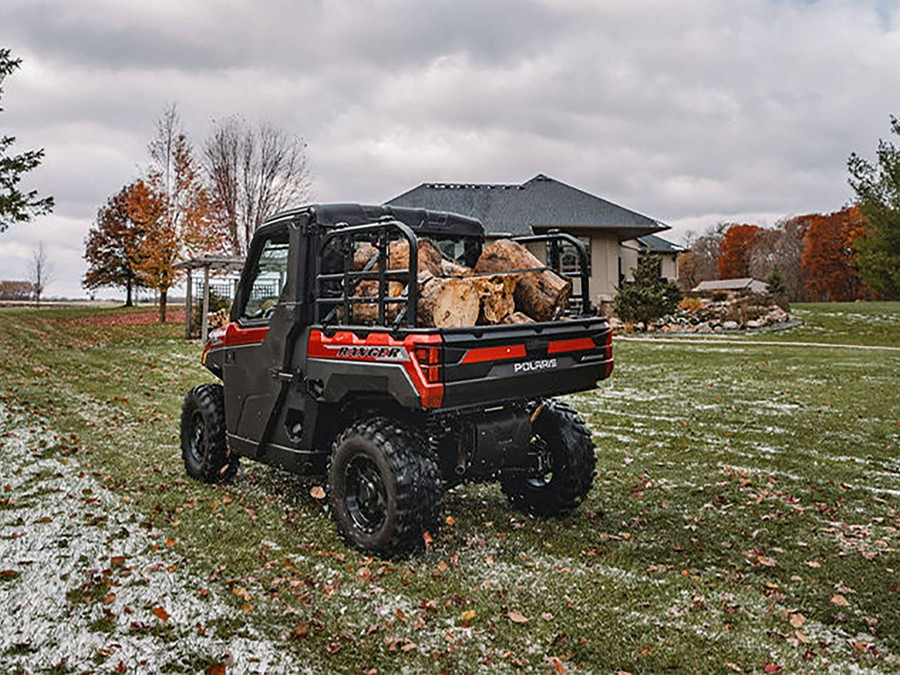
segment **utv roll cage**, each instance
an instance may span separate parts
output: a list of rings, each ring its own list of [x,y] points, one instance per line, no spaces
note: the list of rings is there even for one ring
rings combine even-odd
[[[418,279],[418,234],[408,225],[388,216],[376,223],[353,225],[338,223],[321,239],[321,255],[316,257],[315,285],[315,322],[324,326],[331,324],[337,317],[342,317],[345,323],[351,323],[353,304],[376,304],[378,309],[376,325],[397,329],[405,324],[408,328],[416,328],[418,297],[418,283],[407,282]],[[545,234],[517,236],[509,238],[519,243],[547,242],[548,246],[548,264],[540,267],[488,273],[473,273],[473,276],[493,276],[499,274],[518,274],[551,270],[560,276],[580,280],[578,297],[570,300],[565,314],[569,316],[588,316],[592,314],[589,287],[588,258],[584,244],[575,237],[557,230],[551,230]],[[387,260],[390,243],[404,238],[409,247],[408,266],[404,269],[386,269],[388,265],[379,263]],[[375,247],[376,252],[361,270],[354,270],[354,238],[362,238]],[[565,245],[573,246],[578,256],[578,271],[574,273],[562,272],[560,249]],[[336,244],[340,253],[341,271],[334,271],[328,267],[324,254],[331,244]],[[378,293],[371,296],[355,296],[359,283],[366,280],[378,281]],[[400,296],[390,297],[389,284],[392,280],[405,284]],[[386,321],[388,305],[404,305],[390,324]],[[473,265],[481,250],[475,252]]]

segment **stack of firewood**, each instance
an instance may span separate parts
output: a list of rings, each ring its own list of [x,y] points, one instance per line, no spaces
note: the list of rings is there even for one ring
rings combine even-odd
[[[488,324],[509,324],[551,321],[560,317],[565,309],[571,289],[571,283],[550,270],[522,245],[502,238],[485,247],[474,268],[470,268],[445,258],[439,249],[428,239],[420,238],[418,242],[418,288],[417,325],[421,327],[463,327]],[[403,239],[391,243],[388,249],[388,271],[409,269],[409,243]],[[364,246],[355,251],[354,270],[379,270],[378,250],[372,246]],[[367,324],[377,322],[379,306],[375,303],[354,303],[352,313],[354,322]],[[363,280],[356,285],[355,297],[377,297],[380,288],[378,280]],[[393,278],[388,284],[388,297],[403,296],[408,280]],[[386,318],[389,322],[395,319],[404,303],[397,302],[386,305]]]

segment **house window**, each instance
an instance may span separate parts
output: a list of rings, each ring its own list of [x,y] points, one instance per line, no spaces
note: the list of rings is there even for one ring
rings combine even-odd
[[[578,250],[572,245],[564,243],[560,246],[560,271],[564,274],[570,275],[579,274],[581,271]],[[581,236],[576,238],[584,245],[587,255],[587,274],[591,275],[591,238],[588,236]]]

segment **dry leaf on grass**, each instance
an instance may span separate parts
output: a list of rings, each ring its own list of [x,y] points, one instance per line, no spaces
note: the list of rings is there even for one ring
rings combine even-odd
[[[529,621],[523,614],[517,610],[511,610],[506,614],[509,620],[515,623],[523,624]]]

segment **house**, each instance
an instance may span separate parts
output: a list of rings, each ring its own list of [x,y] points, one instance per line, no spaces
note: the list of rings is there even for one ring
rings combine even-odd
[[[484,224],[488,241],[507,236],[542,234],[555,228],[581,239],[589,253],[589,267],[592,302],[598,306],[612,300],[621,281],[629,279],[641,253],[655,253],[661,256],[661,276],[676,281],[676,256],[684,249],[656,235],[670,228],[663,223],[546,176],[540,174],[521,184],[424,183],[386,202],[387,205],[414,207],[453,212],[477,218]],[[539,259],[546,261],[546,244],[532,243],[527,245]],[[563,270],[577,265],[573,250],[562,255]]]
[[[692,292],[701,293],[715,293],[719,292],[741,294],[763,294],[767,292],[767,284],[763,281],[751,278],[734,278],[736,279],[714,280],[704,281],[691,290]]]

